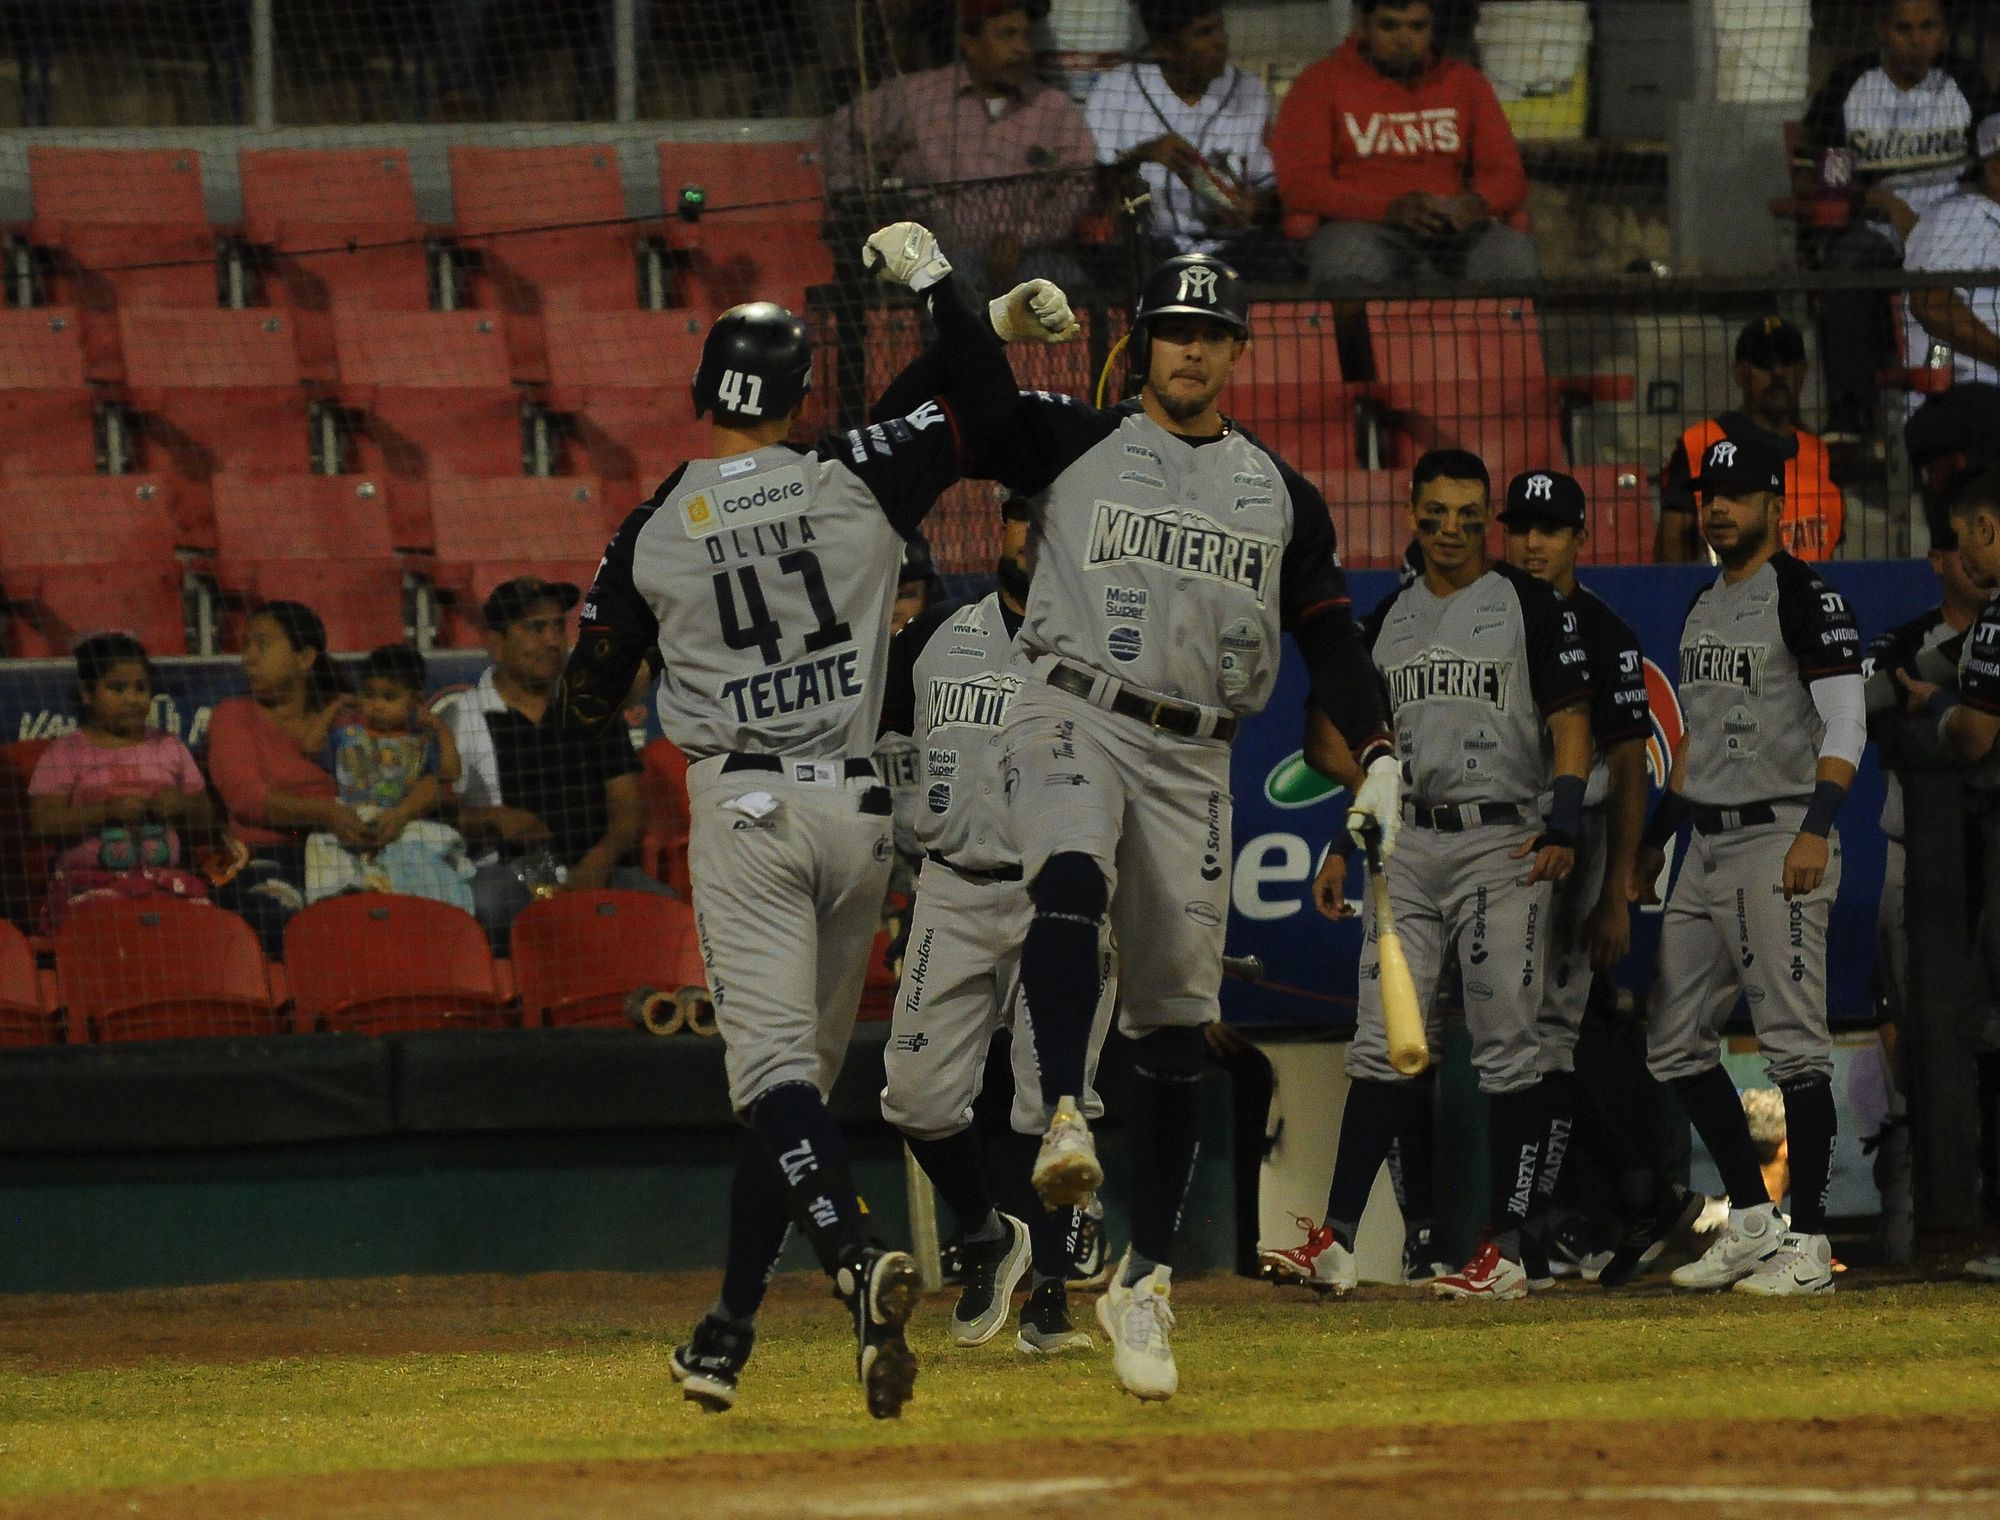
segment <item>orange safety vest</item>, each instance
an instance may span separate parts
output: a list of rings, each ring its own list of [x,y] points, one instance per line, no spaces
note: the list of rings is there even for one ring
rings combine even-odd
[[[1799,559],[1814,560],[1829,558],[1843,535],[1845,510],[1843,492],[1831,481],[1826,448],[1816,435],[1795,428],[1796,452],[1786,463],[1786,489],[1781,521],[1785,549]],[[1680,438],[1684,456],[1694,469],[1711,443],[1725,436],[1725,430],[1716,419],[1707,419],[1688,428]]]

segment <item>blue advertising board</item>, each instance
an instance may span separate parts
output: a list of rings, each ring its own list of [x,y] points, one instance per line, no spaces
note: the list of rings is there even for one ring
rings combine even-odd
[[[1360,938],[1358,922],[1328,922],[1310,903],[1310,884],[1328,842],[1342,821],[1346,797],[1309,773],[1300,758],[1302,713],[1307,687],[1302,667],[1287,641],[1287,657],[1269,705],[1239,732],[1232,759],[1235,855],[1228,947],[1232,954],[1255,953],[1265,962],[1265,979],[1258,984],[1224,983],[1225,1017],[1257,1025],[1352,1023]],[[1871,749],[1841,816],[1843,877],[1830,932],[1830,1011],[1836,1023],[1872,1022],[1869,984],[1884,847],[1878,824],[1883,782]],[[1665,777],[1665,758],[1681,726],[1672,688],[1680,629],[1691,598],[1716,572],[1695,565],[1585,569],[1579,577],[1633,627],[1648,658],[1655,733],[1648,749],[1656,787]],[[1924,561],[1828,563],[1820,571],[1852,604],[1865,640],[1938,601],[1936,582]],[[1635,916],[1632,952],[1619,975],[1636,989],[1652,976],[1658,939],[1658,909]],[[1355,571],[1349,574],[1357,610],[1373,608],[1395,585],[1391,571]],[[1358,891],[1359,865],[1350,875],[1350,896]]]

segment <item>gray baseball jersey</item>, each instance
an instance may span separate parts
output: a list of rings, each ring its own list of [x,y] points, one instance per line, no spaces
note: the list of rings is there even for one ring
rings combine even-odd
[[[1509,802],[1531,806],[1550,783],[1551,755],[1544,716],[1587,697],[1592,673],[1576,633],[1576,620],[1552,587],[1510,566],[1498,563],[1474,583],[1445,598],[1432,592],[1421,577],[1392,593],[1363,625],[1387,691],[1408,793],[1418,803]]]
[[[1848,604],[1806,564],[1781,551],[1755,573],[1733,586],[1719,577],[1694,597],[1680,638],[1678,694],[1686,720],[1686,746],[1681,793],[1696,805],[1728,808],[1781,799],[1807,800],[1814,789],[1819,746],[1826,729],[1808,689],[1815,680],[1860,672],[1860,636]]]
[[[1018,626],[994,592],[975,604],[918,615],[892,643],[882,722],[884,731],[911,733],[916,744],[917,805],[912,811],[912,829],[920,845],[964,868],[980,872],[1018,866],[1019,858],[1008,833],[996,740],[1022,678],[1014,663],[1013,635]]]
[[[1346,601],[1328,513],[1318,493],[1242,432],[1196,441],[1173,435],[1134,407],[1103,413],[1051,396],[1024,397],[1024,444],[1041,437],[1022,464],[1021,488],[1055,485],[1041,512],[1042,543],[1020,643],[1026,652],[1059,655],[1154,694],[1244,714],[1262,708],[1280,665],[1279,632],[1315,604]]]

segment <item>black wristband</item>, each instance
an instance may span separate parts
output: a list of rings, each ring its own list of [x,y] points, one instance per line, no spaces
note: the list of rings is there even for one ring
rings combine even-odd
[[[1574,850],[1577,846],[1577,838],[1575,834],[1555,827],[1548,827],[1533,842],[1533,849],[1537,851],[1552,847]]]
[[[1586,786],[1585,778],[1572,775],[1557,775],[1553,781],[1551,807],[1546,821],[1548,832],[1564,834],[1572,844],[1581,832],[1582,811]]]
[[[1847,788],[1839,783],[1828,780],[1819,780],[1816,785],[1799,831],[1823,838],[1829,836],[1836,815],[1846,796]]]
[[[1647,848],[1660,848],[1676,835],[1693,811],[1692,804],[1682,795],[1670,790],[1663,794],[1661,800],[1642,832],[1640,844]]]

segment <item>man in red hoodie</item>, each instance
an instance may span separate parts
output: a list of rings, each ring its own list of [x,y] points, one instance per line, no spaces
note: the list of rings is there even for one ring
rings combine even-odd
[[[1529,235],[1503,223],[1525,202],[1527,183],[1516,142],[1490,85],[1478,69],[1435,52],[1430,0],[1359,0],[1356,29],[1339,49],[1304,72],[1289,90],[1276,121],[1271,146],[1288,236],[1307,239],[1311,279],[1335,285],[1374,284],[1419,277],[1496,281],[1533,278],[1540,272],[1535,247]]]

